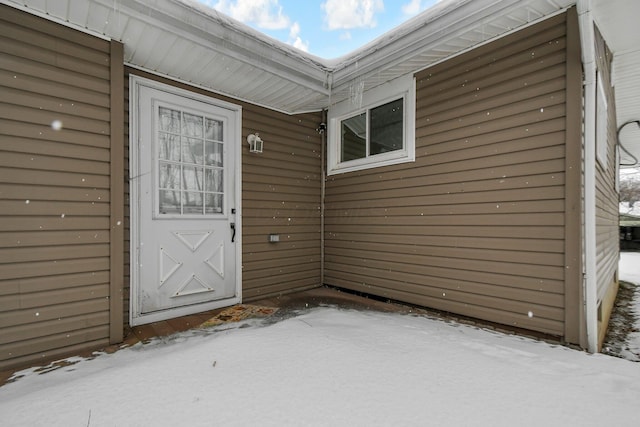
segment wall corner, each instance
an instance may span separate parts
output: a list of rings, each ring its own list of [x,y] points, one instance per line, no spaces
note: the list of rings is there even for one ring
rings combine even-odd
[[[110,258],[109,340],[112,344],[122,342],[123,338],[124,317],[123,298],[124,270],[124,208],[125,202],[124,181],[125,177],[124,152],[124,47],[122,43],[112,40],[110,44],[110,172]]]

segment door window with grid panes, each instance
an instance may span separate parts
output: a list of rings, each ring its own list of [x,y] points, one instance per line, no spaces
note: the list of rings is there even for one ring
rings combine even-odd
[[[159,105],[157,111],[156,144],[157,166],[157,212],[159,216],[206,216],[224,213],[224,120],[192,112],[185,111],[166,105]]]

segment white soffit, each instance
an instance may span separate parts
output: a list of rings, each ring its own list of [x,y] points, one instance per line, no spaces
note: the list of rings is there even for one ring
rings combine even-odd
[[[559,12],[575,4],[576,0],[445,0],[354,52],[336,60],[324,60],[305,53],[261,33],[193,0],[0,0],[4,3],[102,37],[121,41],[125,47],[125,61],[132,66],[208,89],[212,91],[290,114],[320,110],[348,98],[358,91],[370,89],[397,78],[420,70]],[[639,0],[589,0],[597,23],[614,54],[614,81],[616,86],[618,126],[628,120],[640,120],[640,52],[638,48],[640,4]],[[624,143],[640,158],[640,130],[625,130]]]

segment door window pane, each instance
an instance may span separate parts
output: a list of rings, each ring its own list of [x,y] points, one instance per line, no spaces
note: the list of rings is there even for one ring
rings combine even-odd
[[[163,131],[170,132],[176,134],[180,134],[181,122],[181,115],[180,111],[175,110],[163,107],[159,107],[159,129]]]
[[[158,123],[156,131],[157,177],[158,212],[162,215],[211,215],[223,213],[224,193],[224,144],[223,121],[167,107],[158,107]]]
[[[218,142],[206,141],[205,144],[205,165],[211,166],[222,167],[223,165],[223,144]]]
[[[208,214],[220,213],[223,212],[223,194],[207,194],[206,196],[205,209],[205,213]]]
[[[163,189],[172,189],[181,190],[181,179],[180,166],[178,165],[162,162],[160,162],[159,173],[159,187]]]
[[[205,173],[206,179],[206,186],[205,191],[209,192],[213,192],[222,193],[223,191],[223,171],[220,169],[207,169]]]
[[[183,116],[183,130],[182,134],[186,136],[203,138],[203,116],[197,116],[192,114],[184,113]]]
[[[185,190],[197,190],[201,191],[204,190],[203,185],[203,168],[188,166],[182,166],[183,173],[182,171],[183,184],[182,189]]]
[[[159,159],[176,161],[180,161],[180,136],[171,134],[170,133],[160,132],[158,136],[158,153]]]
[[[183,214],[203,214],[203,207],[202,192],[183,192]]]
[[[203,163],[204,148],[202,139],[188,138],[183,138],[182,151],[182,161],[185,163],[190,163],[195,164],[202,165]]]
[[[160,190],[159,195],[159,210],[160,214],[181,214],[181,191]]]
[[[207,117],[205,124],[205,138],[210,140],[221,141],[223,140],[223,122],[218,120],[208,119]]]

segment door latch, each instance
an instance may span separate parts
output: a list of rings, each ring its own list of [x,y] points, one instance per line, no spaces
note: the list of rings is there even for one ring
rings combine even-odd
[[[230,227],[232,231],[231,243],[232,241],[232,244],[235,240],[236,232],[236,226],[234,222],[232,222],[230,223]]]

